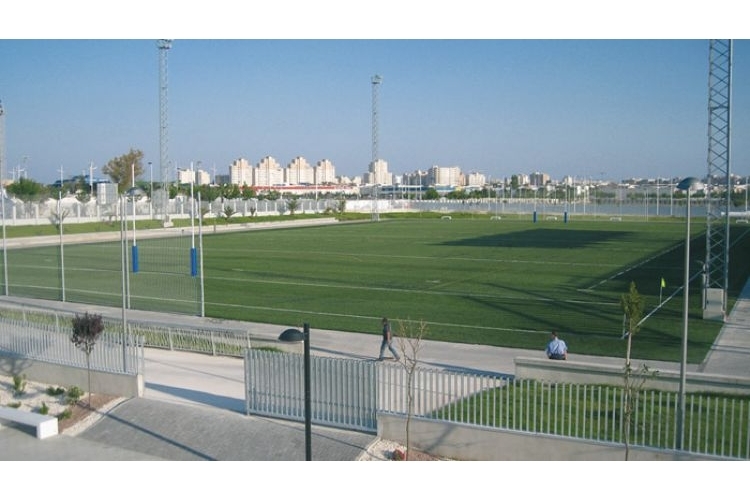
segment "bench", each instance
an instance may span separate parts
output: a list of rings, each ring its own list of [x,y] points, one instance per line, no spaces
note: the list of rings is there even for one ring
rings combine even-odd
[[[39,439],[44,439],[58,434],[58,419],[53,416],[45,415],[3,406],[0,409],[0,420],[6,420],[35,427],[36,431],[36,437]]]
[[[441,219],[446,220],[451,220],[452,218],[452,217],[447,215],[443,215],[441,218]]]

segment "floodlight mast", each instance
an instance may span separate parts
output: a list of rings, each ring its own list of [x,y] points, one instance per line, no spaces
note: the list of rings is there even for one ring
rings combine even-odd
[[[3,285],[4,285],[3,290],[4,295],[8,296],[8,275],[6,237],[5,212],[5,199],[6,195],[4,185],[0,188],[2,191],[0,194],[0,209],[2,213],[2,240],[3,262],[3,270],[4,274]],[[0,102],[0,185],[4,181],[5,169],[5,125],[4,110],[1,99]]]
[[[376,175],[374,181],[372,189],[373,206],[372,207],[372,221],[379,221],[378,196],[379,175],[376,166],[379,157],[378,150],[378,88],[382,81],[382,77],[376,74],[371,78],[372,90],[372,156],[370,170]]]
[[[729,265],[729,238],[731,198],[731,165],[730,156],[731,120],[732,40],[709,40],[709,91],[708,108],[709,114],[708,133],[708,170],[706,178],[706,255],[703,298],[703,318],[726,321],[727,314]]]
[[[168,92],[167,54],[172,45],[172,40],[168,39],[161,39],[157,41],[157,46],[159,50],[159,116],[160,120],[159,131],[160,154],[161,190],[158,205],[162,211],[162,220],[165,225],[168,221],[168,213],[167,209],[169,198],[168,190],[169,176],[168,145],[168,112],[167,114]]]
[[[378,88],[382,81],[382,77],[379,75],[374,75],[371,80],[372,86],[372,161],[373,163],[378,160]]]

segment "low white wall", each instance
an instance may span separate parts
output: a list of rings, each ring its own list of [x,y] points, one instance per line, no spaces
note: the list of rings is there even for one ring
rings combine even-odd
[[[520,379],[529,379],[559,383],[623,385],[624,367],[572,361],[560,361],[538,358],[516,357],[514,361],[515,367],[515,378]],[[686,384],[685,388],[687,392],[705,392],[740,395],[750,395],[750,379],[744,378],[688,372],[686,376]],[[659,370],[655,375],[647,377],[643,388],[673,391],[679,391],[680,373],[675,371]],[[640,367],[634,366],[634,371]]]
[[[104,394],[125,397],[141,397],[144,392],[144,382],[142,374],[135,375],[116,374],[91,370],[91,385],[90,390],[88,371],[84,368],[78,368],[32,360],[28,359],[0,357],[0,373],[10,376],[25,374],[29,380],[50,385],[54,387],[66,387],[76,386],[84,391],[99,394]]]
[[[412,417],[410,428],[410,447],[436,455],[461,461],[498,461],[502,460],[525,461],[609,461],[622,461],[625,457],[625,445],[605,444],[577,439],[483,428],[475,426],[442,422]],[[378,434],[380,438],[406,444],[406,416],[379,413],[377,417],[378,427]],[[659,451],[630,446],[628,460],[638,461],[709,460],[712,457],[665,451]]]

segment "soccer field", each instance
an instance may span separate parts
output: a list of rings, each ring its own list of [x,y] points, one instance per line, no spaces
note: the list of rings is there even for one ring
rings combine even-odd
[[[518,221],[460,218],[447,219],[415,217],[331,226],[210,234],[203,236],[203,274],[206,316],[297,326],[307,321],[312,328],[379,333],[380,317],[390,317],[398,333],[399,322],[425,321],[430,339],[503,346],[543,349],[550,330],[557,330],[575,353],[623,356],[625,347],[620,300],[632,280],[645,300],[647,318],[633,343],[634,358],[678,360],[682,327],[682,294],[685,224],[678,219],[629,222],[593,221]],[[200,278],[190,276],[190,237],[138,241],[140,272],[129,273],[130,307],[173,311],[200,314]],[[120,243],[66,245],[64,251],[66,300],[121,306],[122,302]],[[59,300],[61,285],[59,248],[50,247],[9,252],[10,295],[28,295]],[[722,325],[701,320],[699,280],[691,285],[689,361],[700,362]],[[702,224],[694,224],[691,275],[698,271],[706,244]],[[736,251],[747,251],[747,231],[743,229]],[[736,282],[744,284],[748,269],[742,267]]]

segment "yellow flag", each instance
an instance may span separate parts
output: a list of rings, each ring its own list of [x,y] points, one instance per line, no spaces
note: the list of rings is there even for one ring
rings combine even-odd
[[[666,286],[664,278],[661,278],[661,288],[664,288]]]

